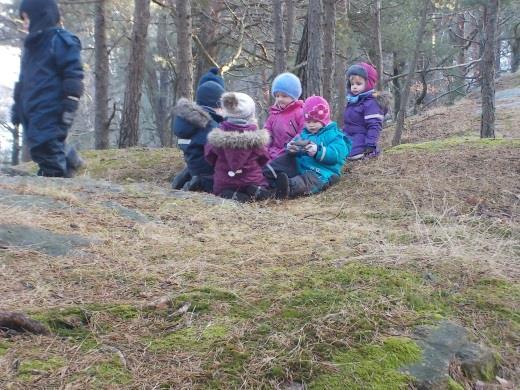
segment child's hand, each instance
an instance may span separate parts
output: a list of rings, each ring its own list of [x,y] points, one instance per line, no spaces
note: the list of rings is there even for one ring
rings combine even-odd
[[[294,141],[290,141],[287,145],[287,151],[290,153],[295,154],[299,152],[299,148],[295,143]]]
[[[317,144],[311,142],[307,145],[305,146],[305,150],[307,154],[311,157],[313,157],[316,155],[318,148]]]

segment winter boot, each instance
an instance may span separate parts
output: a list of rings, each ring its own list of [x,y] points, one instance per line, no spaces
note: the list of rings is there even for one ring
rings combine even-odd
[[[187,166],[182,171],[175,175],[175,176],[172,181],[172,188],[176,190],[178,190],[182,189],[185,184],[191,179],[191,175]]]
[[[246,188],[246,193],[251,196],[252,199],[257,201],[261,201],[269,199],[274,198],[276,194],[276,190],[273,190],[262,187],[262,186],[251,185]]]
[[[193,176],[190,180],[185,183],[183,187],[183,191],[201,191],[202,189],[202,184],[200,176]]]
[[[240,192],[227,189],[221,192],[220,197],[227,199],[234,200],[241,203],[245,203],[248,202],[252,200],[251,196],[245,193]]]
[[[289,179],[286,173],[280,172],[276,180],[276,198],[279,199],[288,199],[290,190],[289,185]]]

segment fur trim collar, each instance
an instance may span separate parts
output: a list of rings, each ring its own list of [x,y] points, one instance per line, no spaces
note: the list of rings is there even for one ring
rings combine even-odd
[[[185,98],[180,98],[177,103],[173,110],[173,115],[180,117],[198,127],[206,127],[209,122],[210,122],[211,118],[210,114],[200,106],[193,102],[192,102]]]
[[[270,133],[265,129],[261,129],[250,131],[225,131],[219,128],[214,128],[208,135],[208,143],[216,147],[236,149],[249,149],[266,146],[270,143]]]
[[[393,96],[390,92],[384,91],[378,91],[373,94],[373,96],[376,100],[382,109],[386,112],[390,111],[392,107],[393,103]]]

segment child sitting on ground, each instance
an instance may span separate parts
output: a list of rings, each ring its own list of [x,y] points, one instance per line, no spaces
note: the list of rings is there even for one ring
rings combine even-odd
[[[224,91],[224,80],[218,74],[218,68],[213,68],[202,77],[196,92],[196,104],[184,98],[180,98],[173,111],[175,118],[172,122],[172,132],[178,137],[177,142],[179,147],[183,152],[186,164],[186,168],[174,177],[172,184],[173,189],[182,189],[188,191],[202,191],[211,193],[213,189],[213,167],[206,160],[204,154],[204,147],[206,143],[208,133],[222,121],[220,105],[220,99]]]
[[[277,189],[276,197],[283,199],[318,193],[339,181],[343,166],[351,148],[351,144],[347,137],[339,130],[336,123],[330,120],[330,110],[328,102],[320,96],[311,96],[305,102],[303,107],[305,126],[301,134],[288,143],[286,153],[268,164],[264,169],[264,174]]]
[[[351,66],[346,72],[347,84],[347,105],[344,112],[344,126],[343,131],[352,140],[352,150],[348,160],[358,160],[366,158],[376,157],[380,152],[380,148],[378,142],[385,114],[387,113],[389,105],[389,97],[388,93],[376,92],[374,90],[378,80],[378,75],[376,70],[372,65],[365,63],[362,63]]]
[[[270,109],[270,113],[265,123],[265,128],[270,132],[271,138],[271,142],[268,148],[268,152],[271,160],[273,160],[284,153],[286,144],[298,134],[300,133],[304,126],[303,109],[303,101],[298,100],[302,93],[302,89],[300,81],[298,77],[291,73],[282,73],[275,78],[272,85],[272,94],[275,99],[275,103]]]
[[[246,94],[237,92],[229,92],[222,95],[221,103],[225,119],[218,128],[213,129],[208,135],[205,151],[206,160],[214,167],[214,178],[213,193],[224,198],[232,199],[242,202],[254,200],[262,200],[272,197],[273,192],[267,189],[267,182],[262,173],[262,168],[269,160],[267,149],[270,139],[268,131],[264,129],[258,129],[255,115],[256,111],[253,99]]]

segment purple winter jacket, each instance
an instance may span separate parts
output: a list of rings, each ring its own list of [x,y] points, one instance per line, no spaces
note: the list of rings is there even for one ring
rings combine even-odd
[[[388,110],[388,94],[373,93],[360,97],[357,103],[348,103],[344,112],[344,124],[343,131],[349,137],[352,142],[352,149],[349,156],[353,156],[364,153],[367,147],[375,147],[378,154],[380,150],[378,142],[385,114]]]
[[[244,192],[246,187],[250,185],[267,186],[268,184],[262,172],[262,168],[269,160],[267,149],[270,139],[268,131],[264,129],[258,129],[255,124],[239,125],[225,121],[221,123],[219,128],[213,129],[208,135],[205,150],[205,158],[215,168],[214,177],[213,194],[220,195],[226,189]]]
[[[267,119],[264,126],[269,132],[271,136],[271,143],[268,147],[268,152],[271,160],[273,160],[285,152],[285,145],[304,129],[303,101],[297,100],[282,109],[274,104],[270,109],[270,114]]]

